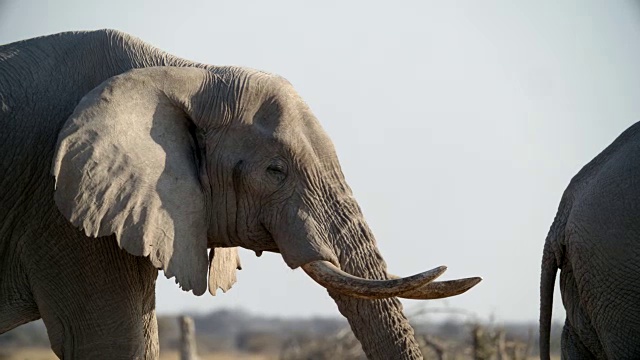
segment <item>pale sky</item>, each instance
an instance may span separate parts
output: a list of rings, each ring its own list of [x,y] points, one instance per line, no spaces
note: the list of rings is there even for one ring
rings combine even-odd
[[[537,320],[540,259],[543,243],[563,192],[571,177],[627,127],[640,119],[640,6],[634,1],[410,1],[402,2],[356,1],[200,1],[15,1],[0,2],[0,44],[61,31],[112,28],[125,31],[177,56],[210,64],[240,65],[278,73],[291,81],[312,109],[333,140],[345,174],[376,236],[391,273],[405,276],[440,265],[450,267],[443,279],[481,275],[485,280],[465,295],[445,300],[403,301],[408,312],[420,307],[464,309],[485,320]],[[227,294],[194,296],[160,275],[157,293],[158,313],[204,312],[231,307],[269,315],[289,316],[340,315],[329,296],[300,270],[290,271],[279,255],[266,254],[258,259],[250,251],[241,251],[244,270],[239,272],[239,281]],[[556,290],[554,318],[564,319],[560,297]]]

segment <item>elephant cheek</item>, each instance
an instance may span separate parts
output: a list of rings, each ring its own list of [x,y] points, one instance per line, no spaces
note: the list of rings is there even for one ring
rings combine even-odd
[[[288,217],[272,234],[282,256],[287,265],[293,269],[313,261],[322,260],[329,261],[338,266],[338,259],[333,249],[329,245],[326,232],[319,225],[306,211],[299,209],[293,215]]]

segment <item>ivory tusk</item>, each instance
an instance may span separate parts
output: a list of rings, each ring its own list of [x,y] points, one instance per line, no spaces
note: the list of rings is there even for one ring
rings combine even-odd
[[[333,290],[346,295],[366,299],[381,299],[393,297],[406,293],[412,290],[427,285],[446,271],[446,266],[441,266],[409,277],[386,280],[373,280],[357,277],[344,272],[328,261],[314,261],[309,263],[302,265],[303,270],[315,281],[329,290]]]
[[[396,296],[407,299],[425,300],[445,298],[459,295],[467,291],[479,283],[483,279],[480,277],[471,277],[473,278],[468,278],[437,282],[435,281],[413,289]],[[390,274],[388,275],[392,278],[398,278]]]

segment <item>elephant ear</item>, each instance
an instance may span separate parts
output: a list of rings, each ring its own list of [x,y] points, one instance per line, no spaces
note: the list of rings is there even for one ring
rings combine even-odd
[[[237,248],[212,248],[210,254],[209,281],[208,287],[211,295],[216,296],[217,289],[221,289],[223,292],[227,292],[237,280],[236,275],[236,270],[242,270]]]
[[[65,124],[59,135],[52,171],[56,180],[55,201],[62,214],[74,225],[82,229],[87,236],[100,237],[114,234],[121,248],[135,256],[148,256],[153,265],[164,271],[167,278],[175,276],[182,289],[191,290],[197,295],[203,294],[207,285],[207,226],[204,196],[200,181],[196,141],[192,135],[194,125],[181,109],[153,84],[154,79],[140,70],[134,70],[134,76],[129,72],[110,79],[85,96]]]

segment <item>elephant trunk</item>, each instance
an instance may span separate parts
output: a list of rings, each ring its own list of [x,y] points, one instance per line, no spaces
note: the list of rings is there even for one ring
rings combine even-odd
[[[355,335],[361,343],[363,349],[369,359],[422,359],[422,355],[417,342],[414,336],[414,332],[403,312],[401,304],[396,297],[390,298],[371,300],[355,297],[333,289],[329,289],[329,293],[336,303],[341,314],[346,317]],[[340,268],[349,274],[366,279],[389,279],[385,263],[376,246],[375,238],[364,220],[360,215],[359,219],[346,226],[348,230],[338,232],[344,235],[334,240]]]
[[[291,268],[301,267],[308,275],[327,289],[330,295],[335,301],[341,314],[346,317],[355,335],[360,342],[364,351],[369,359],[423,359],[413,331],[402,311],[402,306],[393,293],[397,290],[411,291],[429,281],[442,272],[444,268],[437,268],[435,272],[427,275],[419,274],[418,279],[409,279],[410,287],[403,284],[389,292],[384,289],[390,277],[387,273],[385,263],[376,246],[375,240],[365,221],[359,208],[351,196],[346,196],[338,200],[334,199],[318,206],[311,206],[311,201],[287,208],[290,212],[285,216],[276,217],[282,222],[269,228],[285,261]],[[373,281],[372,285],[366,280]],[[379,297],[382,292],[384,298]]]
[[[292,268],[300,267],[315,281],[327,289],[330,295],[335,301],[341,314],[347,318],[354,333],[362,345],[363,350],[370,359],[422,359],[421,353],[412,329],[402,311],[402,306],[396,297],[416,299],[432,299],[452,296],[463,293],[478,283],[481,278],[471,278],[439,282],[433,281],[447,269],[443,266],[406,278],[399,278],[387,273],[386,265],[376,246],[376,241],[363,216],[360,208],[350,193],[340,196],[329,190],[340,186],[334,185],[302,199],[298,206],[290,206],[285,216],[275,217],[281,222],[269,228],[286,263]],[[323,198],[325,202],[316,202]]]
[[[423,359],[422,354],[415,338],[413,329],[402,311],[402,306],[397,298],[370,300],[357,299],[343,295],[329,292],[336,303],[341,314],[346,317],[353,331],[368,359]]]

